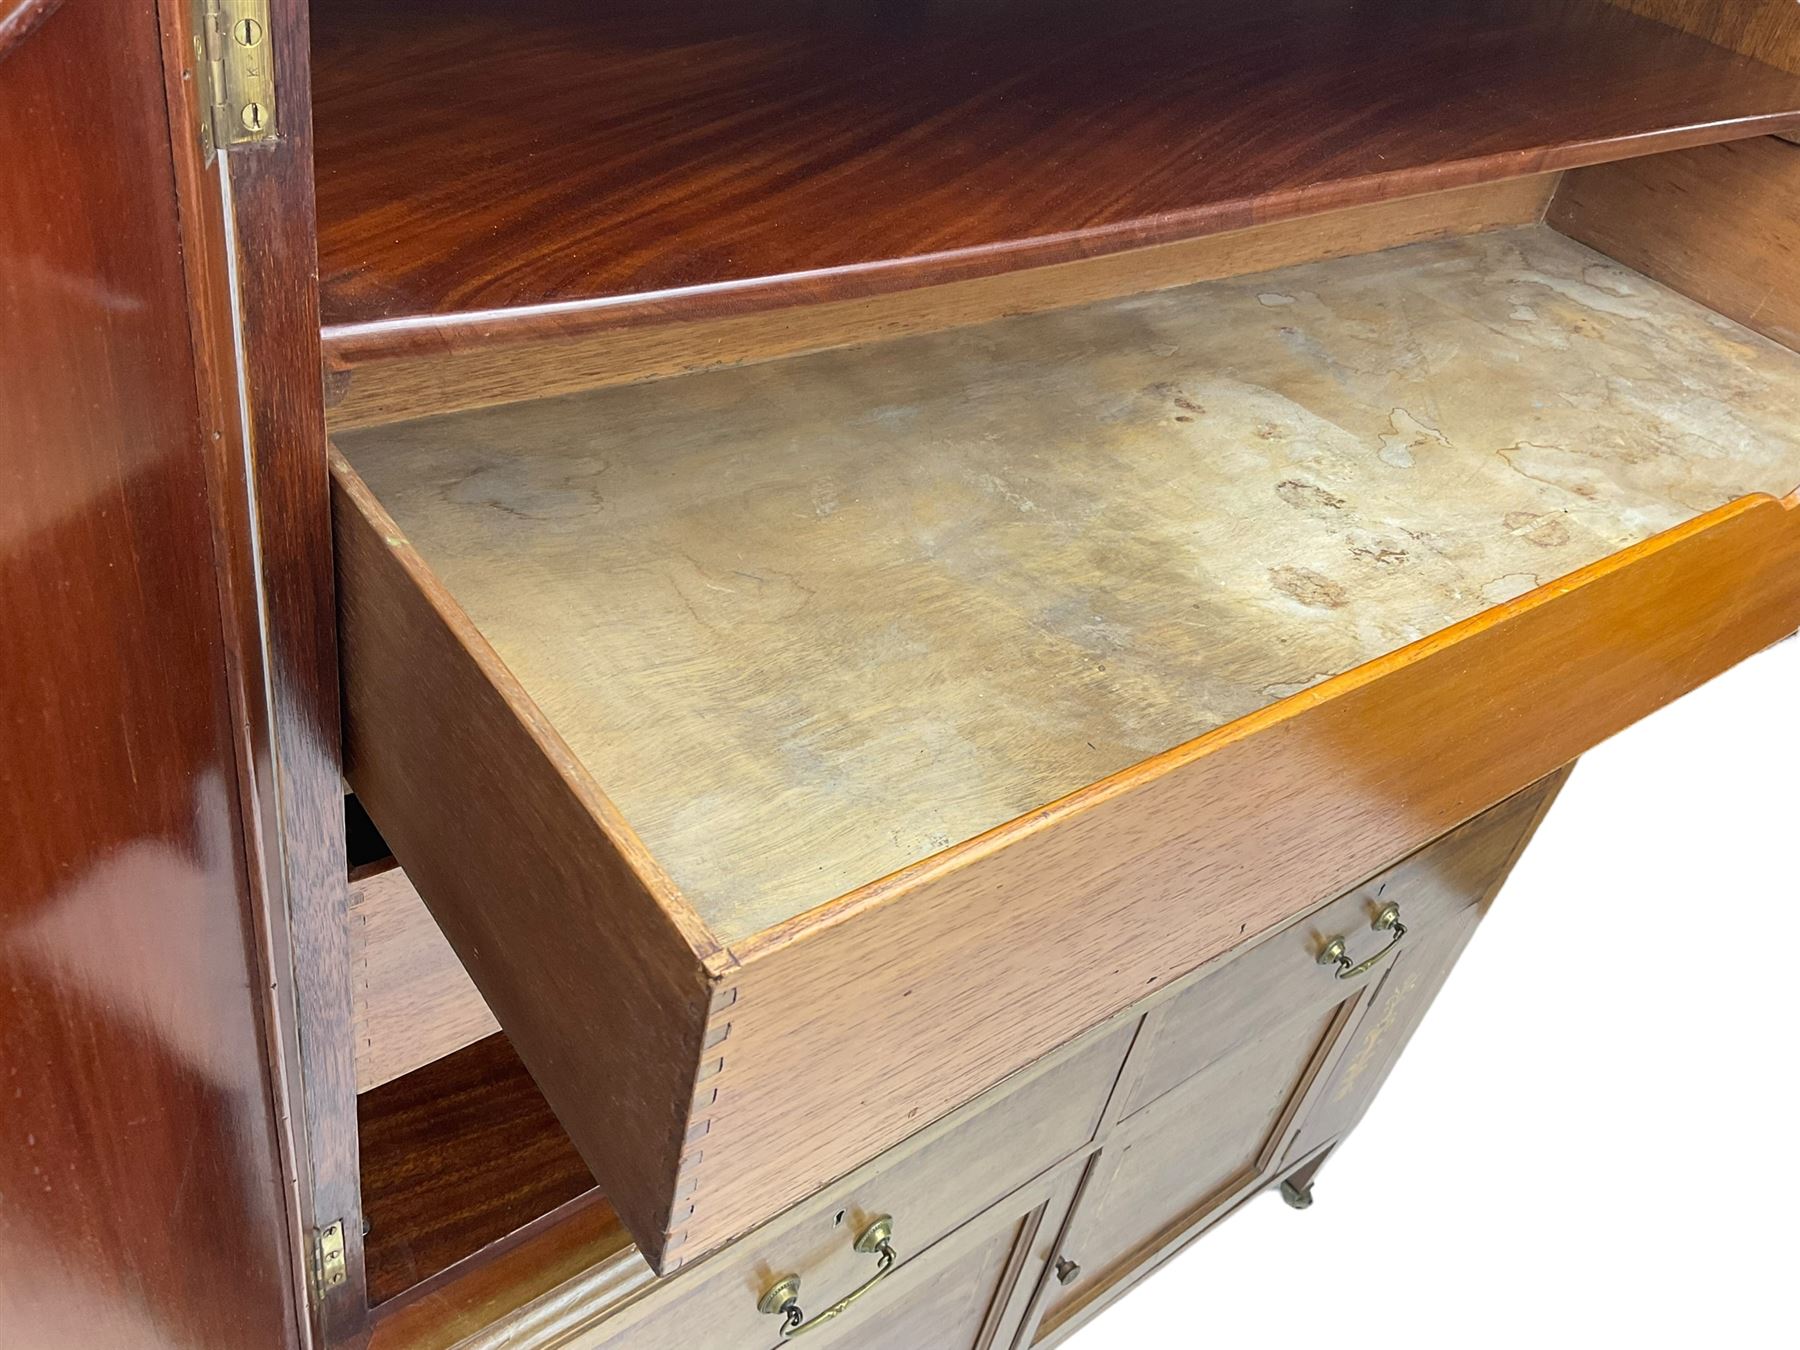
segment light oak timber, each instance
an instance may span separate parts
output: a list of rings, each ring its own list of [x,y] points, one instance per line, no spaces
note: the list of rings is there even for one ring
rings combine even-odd
[[[1539,222],[1560,175],[1552,173],[1367,205],[1179,242],[848,301],[793,306],[757,313],[621,329],[607,322],[596,329],[579,314],[546,321],[526,334],[511,327],[468,334],[436,333],[409,345],[349,332],[326,332],[328,422],[339,430],[777,358],[944,329],[1206,280]]]
[[[1347,938],[1352,960],[1359,962],[1385,947],[1388,939],[1370,930],[1370,920],[1386,902],[1399,905],[1408,932],[1395,950],[1403,951],[1456,921],[1460,911],[1488,905],[1566,777],[1566,769],[1509,799],[1251,949],[1208,966],[1210,973],[1148,1014],[1119,1091],[1127,1118],[1234,1049],[1249,1031],[1294,1016],[1317,1015],[1381,980],[1389,962],[1354,981],[1339,981],[1315,964],[1319,953],[1334,935]]]
[[[1085,1024],[1330,895],[1566,763],[1605,738],[1800,626],[1800,497],[1741,501],[1280,703],[735,948],[736,1028],[710,1119],[708,1153],[687,1240],[703,1247],[726,1237],[731,1214],[772,1208],[845,1160],[874,1153],[904,1132],[906,1113],[942,1110]],[[805,1172],[792,1166],[802,1131],[812,1142]],[[827,1033],[815,1013],[825,1004],[836,1010]]]
[[[775,1275],[795,1271],[822,1307],[817,1291],[852,1287],[866,1276],[867,1260],[850,1249],[860,1225],[882,1211],[894,1214],[903,1265],[990,1207],[1082,1152],[1093,1139],[1137,1028],[1136,1017],[1117,1020],[1038,1062],[946,1120],[937,1122],[703,1264],[658,1283],[636,1251],[619,1254],[618,1231],[589,1211],[607,1208],[596,1191],[583,1208],[553,1215],[488,1260],[466,1262],[380,1309],[375,1344],[421,1350],[454,1344],[489,1323],[494,1345],[590,1344],[590,1330],[605,1344],[644,1350],[709,1343],[756,1344],[767,1326],[754,1304]],[[448,1183],[437,1175],[443,1156],[453,1170],[502,1120],[525,1119],[529,1084],[516,1062],[492,1074],[491,1105],[457,1099],[440,1125],[413,1109],[386,1122],[376,1164],[390,1181],[370,1184],[389,1207],[430,1224],[435,1215],[418,1197]],[[533,1171],[568,1173],[571,1157],[555,1129],[530,1128],[520,1135]],[[418,1237],[387,1237],[402,1250],[431,1236],[428,1226]],[[527,1171],[510,1162],[502,1170],[507,1181],[524,1181]],[[582,1254],[599,1263],[590,1272],[573,1263]],[[561,1272],[561,1279],[545,1280],[543,1264]],[[435,1066],[413,1077],[428,1080],[440,1072]]]
[[[611,1318],[599,1343],[618,1350],[685,1350],[709,1337],[724,1345],[756,1345],[775,1324],[755,1308],[760,1295],[777,1277],[790,1272],[802,1275],[803,1307],[820,1308],[866,1279],[873,1262],[853,1250],[854,1237],[869,1221],[886,1212],[896,1221],[895,1245],[902,1254],[896,1282],[912,1262],[985,1211],[1082,1150],[1093,1139],[1136,1030],[1135,1021],[1123,1021],[1006,1083],[966,1113],[914,1138],[695,1268],[682,1273],[658,1296],[648,1296]],[[881,1320],[859,1318],[860,1336],[868,1336]]]
[[[1771,137],[1684,151],[1582,170],[1567,176],[1552,202],[1548,221],[1554,228],[1793,349],[1800,349],[1800,210],[1800,145]],[[1800,4],[1787,6],[1800,24]]]
[[[1288,1108],[1309,1081],[1309,1071],[1330,1049],[1345,1017],[1340,1005],[1325,1010],[1305,1009],[1255,1029],[1248,1029],[1226,1055],[1121,1124],[1104,1144],[1061,1252],[1081,1266],[1080,1278],[1057,1292],[1047,1320],[1054,1324],[1071,1308],[1123,1278],[1138,1247],[1253,1183],[1262,1172],[1264,1158],[1277,1140]],[[1346,989],[1344,1002],[1364,991]]]
[[[906,1160],[921,1154],[925,1177],[992,1176],[987,1154],[1003,1154],[1017,1176],[1021,1141],[1042,1134],[1048,1121],[1087,1119],[1117,1075],[1097,1136],[1108,1137],[1131,1094],[1141,1095],[1160,1067],[1186,1061],[1188,1077],[1218,1059],[1216,1026],[1229,1026],[1237,1037],[1331,1000],[1310,998],[1316,990],[1358,995],[1368,982],[1333,982],[1313,962],[1323,934],[1365,925],[1370,896],[1399,897],[1414,933],[1433,933],[1457,906],[1486,905],[1567,775],[1565,770],[1527,789],[1248,952],[1229,952],[1133,1008],[969,1106],[973,1122],[952,1116],[860,1171],[881,1178],[879,1196],[904,1193],[910,1234],[934,1232],[928,1210],[960,1192],[932,1182],[921,1188]],[[682,1335],[684,1325],[715,1325],[736,1306],[709,1262],[652,1291],[650,1270],[633,1250],[619,1250],[619,1226],[597,1190],[582,1205],[565,1207],[381,1306],[378,1342],[418,1349],[453,1344],[488,1324],[493,1342],[513,1346],[560,1344],[578,1328],[605,1324],[608,1336]],[[405,1231],[421,1219],[438,1222],[433,1209],[405,1193],[449,1184],[439,1175],[482,1148],[461,1143],[507,1128],[535,1171],[580,1171],[559,1128],[521,1110],[522,1098],[535,1095],[515,1061],[506,1072],[489,1072],[485,1092],[495,1100],[472,1110],[466,1089],[454,1109],[431,1116],[365,1103],[365,1111],[381,1119],[379,1140],[366,1140],[364,1160],[381,1177],[364,1190],[383,1199],[371,1251],[418,1251],[423,1237]],[[1299,1002],[1239,996],[1291,966],[1313,977]],[[830,1214],[867,1182],[853,1178],[806,1203],[809,1210]],[[469,1232],[494,1231],[486,1213],[461,1202],[450,1207]],[[781,1220],[745,1240],[754,1255],[783,1224]],[[1048,1261],[1059,1234],[1047,1232],[1036,1260]],[[1124,1074],[1112,1067],[1127,1040],[1131,1046]],[[1083,1129],[1061,1128],[1063,1145],[1086,1136]],[[1033,1303],[1027,1280],[1014,1295],[1021,1305]],[[646,1295],[630,1314],[619,1310],[628,1296]],[[407,1099],[426,1102],[437,1089],[420,1088]],[[721,1254],[716,1261],[741,1265],[745,1257]],[[425,1081],[443,1072],[435,1066],[414,1076]],[[371,1266],[371,1284],[392,1287]],[[518,1203],[498,1195],[489,1210]],[[1278,994],[1291,991],[1292,981],[1275,980]],[[484,1123],[497,1115],[513,1124]]]
[[[1325,1052],[1253,1172],[1159,1232],[1152,1233],[1104,1270],[1095,1270],[1089,1250],[1095,1229],[1089,1210],[1106,1206],[1106,1186],[1120,1171],[1151,1170],[1144,1164],[1109,1161],[1104,1150],[1086,1181],[1070,1227],[1059,1238],[1056,1254],[1083,1266],[1074,1293],[1046,1279],[1034,1293],[1019,1344],[1058,1345],[1250,1199],[1289,1176],[1304,1184],[1317,1173],[1338,1141],[1366,1107],[1453,966],[1477,920],[1486,913],[1567,780],[1573,766],[1567,766],[1365,884],[1345,900],[1364,898],[1386,880],[1406,888],[1416,903],[1419,891],[1445,887],[1467,902],[1453,914],[1449,930],[1433,919],[1427,943],[1406,943],[1397,959],[1384,962],[1375,978],[1383,982],[1401,960],[1410,962],[1425,988],[1408,991],[1406,1015],[1383,1019],[1386,985],[1371,1000],[1360,987]],[[1204,975],[1149,1015],[1132,1057],[1148,1049],[1154,1059],[1159,1037],[1202,1030],[1196,1017],[1186,1015],[1216,976]],[[1373,1022],[1381,1063],[1373,1073],[1361,1073],[1351,1114],[1328,1097],[1340,1086],[1347,1062],[1368,1036]],[[1335,919],[1336,904],[1307,919],[1305,927],[1325,931]],[[1104,1141],[1109,1152],[1133,1138],[1127,1131]],[[1152,1133],[1145,1141],[1153,1152],[1169,1145]],[[1146,1120],[1164,1108],[1160,1102],[1142,1114]],[[1178,1166],[1171,1185],[1179,1185],[1186,1174]],[[1242,961],[1226,963],[1221,973],[1230,974]],[[1181,1114],[1168,1109],[1179,1128]]]
[[[351,882],[352,1028],[355,1039],[357,1092],[365,1092],[495,1033],[500,1027],[403,871],[393,868]]]

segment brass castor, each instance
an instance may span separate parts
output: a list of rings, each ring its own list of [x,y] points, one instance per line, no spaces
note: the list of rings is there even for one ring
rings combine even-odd
[[[1314,1203],[1313,1184],[1310,1180],[1303,1186],[1296,1186],[1292,1180],[1284,1180],[1280,1185],[1280,1193],[1287,1205],[1296,1210],[1305,1210]]]

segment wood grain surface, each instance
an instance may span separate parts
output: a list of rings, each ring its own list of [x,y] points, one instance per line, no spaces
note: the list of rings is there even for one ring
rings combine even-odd
[[[890,339],[1200,281],[1541,221],[1559,174],[1546,174],[1360,206],[1208,236],[882,295],[660,325],[585,331],[578,317],[563,330],[548,323],[532,328],[529,338],[513,327],[463,343],[449,337],[414,351],[379,337],[366,345],[353,333],[338,335],[329,343],[331,426],[345,429]]]
[[[1566,177],[1547,218],[1553,227],[1795,350],[1800,345],[1800,146],[1775,138],[1761,138],[1580,170]],[[1787,7],[1800,17],[1800,4]]]
[[[1162,1003],[1148,1016],[1120,1086],[1120,1112],[1126,1118],[1236,1048],[1252,1030],[1271,1027],[1297,1016],[1317,1018],[1353,994],[1380,981],[1391,960],[1353,981],[1338,980],[1317,965],[1317,956],[1334,935],[1344,937],[1356,962],[1385,949],[1387,939],[1371,930],[1369,921],[1383,903],[1398,904],[1408,932],[1394,950],[1403,951],[1440,929],[1454,926],[1459,912],[1489,900],[1564,777],[1559,773],[1501,803],[1387,870],[1251,948],[1210,964],[1187,991]]]
[[[392,868],[351,883],[352,1023],[355,1044],[357,1090],[360,1094],[491,1035],[499,1026],[403,870]]]
[[[1531,228],[1393,250],[852,350],[340,434],[336,440],[447,593],[720,940],[731,943],[1750,491],[1786,492],[1800,482],[1800,358],[1545,228]]]
[[[1790,0],[1611,0],[1620,7],[1703,37],[1721,46],[1744,53],[1791,72],[1800,73],[1800,8]]]
[[[496,1034],[359,1097],[367,1284],[370,1303],[379,1304],[595,1189],[590,1172],[504,1036]],[[614,1218],[615,1241],[622,1249],[630,1240]]]
[[[596,1191],[539,1222],[378,1307],[373,1313],[369,1350],[570,1350],[582,1344],[573,1334],[610,1314],[617,1303],[655,1287],[656,1276],[631,1245],[620,1248],[621,1231],[617,1217]]]
[[[23,1350],[234,1350],[299,1344],[288,1191],[263,1018],[266,985],[238,797],[239,766],[197,381],[171,136],[156,8],[145,0],[70,0],[61,6],[7,7],[0,46],[0,680],[0,1341]]]
[[[701,964],[715,944],[582,766],[575,760],[342,460],[333,461],[345,710],[345,770],[350,783],[415,883],[494,1014],[652,1261],[661,1263],[664,1235],[685,1213],[677,1190],[715,996]]]
[[[906,1133],[914,1120],[951,1106],[1073,1032],[1228,948],[1253,939],[1575,758],[1593,745],[1800,626],[1800,495],[1739,501],[1268,708],[733,949],[737,1000],[686,1241],[700,1251]]]
[[[314,7],[322,307],[329,340],[379,324],[393,343],[437,342],[442,329],[488,334],[593,308],[595,322],[628,323],[860,295],[1224,230],[1331,208],[1781,129],[1800,121],[1800,80],[1597,0],[1404,0],[1373,7],[1346,0],[1269,0],[1261,5],[1103,4],[1098,0],[995,0],[991,3],[669,4],[530,0],[515,5],[417,0],[380,6],[325,0]]]
[[[267,46],[285,88],[277,139],[208,159],[195,133],[208,72],[196,66],[195,5],[162,3],[164,79],[176,134],[171,141],[179,191],[193,343],[201,354],[199,393],[212,502],[214,551],[226,622],[228,685],[239,748],[238,780],[266,973],[269,1037],[294,1197],[292,1224],[296,1252],[309,1248],[312,1232],[359,1212],[349,920],[345,887],[335,609],[322,400],[314,222],[307,7],[298,0],[272,7]],[[346,1279],[316,1298],[298,1261],[292,1274],[319,1339],[354,1341],[366,1320],[359,1228],[346,1223]]]

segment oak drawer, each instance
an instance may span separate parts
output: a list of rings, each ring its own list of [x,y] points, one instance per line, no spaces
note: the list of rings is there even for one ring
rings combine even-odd
[[[1292,342],[1293,314],[1259,298],[1281,273],[892,344],[345,433],[334,469],[347,777],[650,1261],[667,1271],[747,1231],[1076,1035],[1224,953],[1280,929],[1574,758],[1606,736],[1800,625],[1800,510],[1749,492],[1793,487],[1800,461],[1786,407],[1800,362],[1637,278],[1632,320],[1580,280],[1590,255],[1538,235],[1318,265],[1292,284],[1363,317]],[[1749,429],[1722,455],[1705,411],[1558,402],[1619,376],[1671,389],[1725,350]],[[1318,361],[1328,337],[1356,348],[1398,315],[1413,362]],[[1505,319],[1521,247],[1545,276],[1527,352]],[[1594,449],[1515,462],[1492,448],[1553,435]],[[1440,427],[1396,432],[1395,407],[1429,397]]]
[[[875,1270],[875,1257],[854,1250],[855,1239],[876,1219],[891,1215],[898,1261],[890,1281],[896,1291],[917,1281],[910,1268],[950,1234],[1074,1154],[1093,1138],[1136,1028],[1128,1020],[1049,1058],[959,1113],[695,1267],[670,1278],[610,1319],[598,1344],[636,1350],[679,1350],[702,1345],[720,1350],[758,1350],[779,1340],[780,1319],[757,1311],[762,1296],[784,1276],[798,1276],[800,1308],[814,1314],[861,1284]]]
[[[1461,931],[1459,912],[1486,903],[1500,883],[1560,784],[1560,779],[1532,786],[1318,910],[1256,944],[1220,959],[1189,987],[1150,1011],[1133,1051],[1121,1089],[1121,1116],[1130,1116],[1205,1069],[1263,1029],[1293,1018],[1314,1018],[1380,981],[1400,951],[1435,939],[1441,931]],[[1353,976],[1341,979],[1339,967],[1322,965],[1319,958],[1333,938],[1344,939]],[[1386,905],[1396,906],[1405,932],[1399,935],[1372,927]]]

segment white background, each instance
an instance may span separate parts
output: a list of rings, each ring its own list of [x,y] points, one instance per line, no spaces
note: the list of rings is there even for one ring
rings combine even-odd
[[[1130,1350],[1166,1346],[1331,1350],[1605,1345],[1707,1347],[1800,1346],[1797,1311],[1795,1035],[1800,959],[1800,640],[1755,658],[1585,756],[1375,1104],[1319,1175],[1312,1209],[1295,1213],[1271,1192],[1252,1201],[1067,1341],[1068,1350]]]

